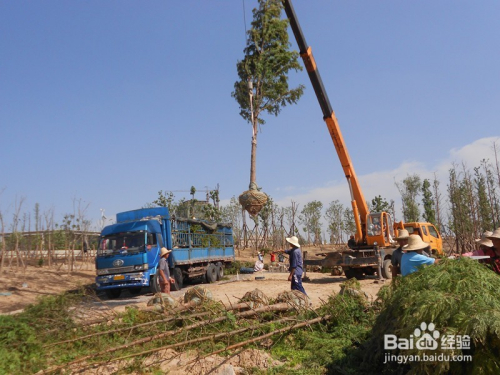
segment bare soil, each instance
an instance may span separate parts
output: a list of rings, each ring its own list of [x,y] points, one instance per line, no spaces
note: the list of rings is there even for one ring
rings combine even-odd
[[[14,314],[22,311],[27,305],[35,303],[38,299],[94,284],[95,274],[93,263],[82,263],[75,264],[75,269],[72,273],[62,266],[55,268],[29,266],[25,268],[12,267],[4,270],[0,275],[0,314]],[[199,375],[208,373],[219,374],[244,374],[254,367],[263,370],[281,364],[272,358],[265,350],[251,349],[243,349],[226,358],[216,355],[201,357],[195,351],[179,352],[170,349],[151,354],[143,364],[159,366],[163,372],[171,374],[190,374]],[[290,284],[287,280],[288,272],[270,272],[265,270],[254,274],[226,276],[222,281],[202,286],[210,290],[215,300],[220,301],[226,306],[237,303],[249,291],[260,289],[268,298],[275,298],[282,292],[290,290]],[[124,291],[119,299],[110,300],[103,294],[98,294],[98,299],[85,307],[79,314],[84,319],[95,318],[95,314],[106,314],[124,310],[128,306],[146,307],[153,295],[146,288],[140,295],[132,295]],[[347,280],[344,276],[333,276],[328,273],[307,271],[303,284],[314,308],[318,307],[331,296],[339,293],[341,283]],[[84,372],[90,374],[112,374],[129,364],[130,360],[122,360],[94,368],[86,368]],[[382,284],[375,277],[359,281],[363,290],[373,301]],[[332,246],[306,248],[308,259],[322,259],[320,254],[335,250]],[[237,260],[254,263],[257,255],[253,249],[237,251]],[[172,292],[172,297],[182,303],[184,293],[194,285],[188,285],[180,291]],[[80,367],[83,363],[69,368],[70,373],[81,373]],[[265,254],[264,263],[270,264],[269,254]]]
[[[9,314],[20,312],[27,306],[34,303],[40,298],[61,293],[65,291],[74,290],[94,282],[95,272],[89,264],[84,267],[79,267],[76,271],[70,272],[64,269],[29,266],[25,268],[21,268],[12,267],[4,270],[0,275],[0,314]]]
[[[74,272],[69,272],[64,266],[58,269],[53,268],[30,266],[23,268],[11,267],[3,270],[0,276],[0,314],[10,314],[19,312],[28,305],[36,302],[38,298],[51,295],[55,295],[65,291],[78,289],[84,286],[90,286],[94,284],[95,272],[92,263],[76,263]],[[212,284],[202,285],[210,290],[214,298],[226,305],[237,303],[243,297],[246,292],[259,289],[270,298],[274,298],[279,294],[290,289],[290,284],[287,280],[288,273],[269,272],[265,270],[254,274],[226,276],[225,280]],[[303,281],[304,288],[311,300],[313,308],[319,307],[323,301],[327,300],[328,296],[337,294],[340,290],[340,284],[346,280],[344,276],[332,276],[328,273],[313,272],[309,271],[306,274],[310,281]],[[110,301],[103,295],[98,295],[108,306],[119,311],[125,309],[126,305],[146,306],[147,302],[152,296],[146,288],[140,296],[131,296],[126,293],[116,302]],[[363,290],[373,299],[382,285],[376,278],[372,277],[360,281]],[[309,258],[321,258],[318,254],[334,250],[332,246],[305,247]],[[236,252],[236,260],[252,262],[256,259],[255,250],[247,249]],[[172,297],[181,300],[185,292],[190,286],[188,285],[180,291],[172,292]],[[271,262],[267,253],[264,259],[265,265]]]

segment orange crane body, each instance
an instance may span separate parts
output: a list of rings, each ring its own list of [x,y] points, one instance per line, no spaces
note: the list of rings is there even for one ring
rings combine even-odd
[[[421,232],[420,227],[428,228],[428,232],[437,233],[433,245],[437,253],[442,255],[442,239],[434,226],[429,223],[394,223],[390,214],[386,212],[370,213],[369,209],[359,183],[336,117],[331,105],[314,58],[311,47],[307,45],[292,4],[290,0],[283,0],[284,7],[298,46],[312,85],[323,113],[323,118],[327,126],[349,186],[351,197],[351,202],[356,228],[355,238],[358,249],[358,258],[349,254],[339,262],[347,274],[346,270],[366,268],[365,273],[371,268],[378,266],[383,262],[382,271],[385,277],[389,277],[390,258],[396,244],[394,239],[399,230],[404,228],[416,234]],[[382,260],[377,252],[378,247],[386,248],[382,252]]]

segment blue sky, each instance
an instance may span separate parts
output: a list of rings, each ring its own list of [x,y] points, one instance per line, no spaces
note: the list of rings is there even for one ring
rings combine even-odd
[[[239,115],[239,107],[230,94],[237,79],[236,62],[243,57],[245,42],[243,1],[0,1],[0,210],[7,219],[13,214],[16,199],[26,198],[23,211],[32,211],[37,202],[43,211],[53,207],[57,218],[72,211],[75,198],[88,204],[87,216],[97,222],[102,207],[109,218],[117,212],[140,207],[156,198],[158,190],[189,190],[193,185],[200,189],[219,185],[223,203],[247,189],[249,181],[251,127]],[[315,1],[295,0],[294,6],[307,41],[313,52],[367,200],[379,194],[388,199],[400,200],[393,182],[416,172],[427,178],[436,172],[445,185],[450,163],[464,161],[472,169],[483,158],[492,158],[491,142],[499,139],[500,97],[500,1]],[[291,76],[292,85],[305,84],[306,92],[297,105],[284,108],[279,117],[267,117],[258,141],[257,183],[279,203],[287,206],[291,199],[303,204],[316,198],[326,205],[337,198],[348,205],[348,188],[307,75],[304,70]],[[257,1],[244,0],[248,28]]]

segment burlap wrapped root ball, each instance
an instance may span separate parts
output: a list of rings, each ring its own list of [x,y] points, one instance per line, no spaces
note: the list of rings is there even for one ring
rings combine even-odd
[[[191,303],[196,305],[209,300],[213,300],[213,296],[211,291],[207,289],[200,286],[195,286],[187,291],[184,296],[184,303]]]
[[[268,200],[268,196],[264,193],[256,189],[251,189],[242,193],[239,197],[239,202],[246,211],[252,216],[256,216],[261,210]]]
[[[255,289],[255,290],[247,292],[240,300],[240,304],[242,302],[246,302],[252,307],[250,308],[255,308],[269,305],[269,299],[261,290],[257,289]]]

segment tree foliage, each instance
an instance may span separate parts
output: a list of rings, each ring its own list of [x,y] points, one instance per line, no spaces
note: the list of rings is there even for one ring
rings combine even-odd
[[[383,199],[381,195],[377,195],[371,202],[371,211],[376,212],[390,212],[391,206],[391,205],[384,197]]]
[[[329,206],[325,212],[325,217],[327,221],[327,225],[328,231],[330,235],[330,242],[338,244],[344,240],[343,236],[344,230],[343,221],[344,217],[343,217],[345,209],[343,205],[337,200],[330,202]]]
[[[322,202],[316,200],[306,204],[302,210],[299,219],[301,224],[304,225],[304,231],[307,235],[307,241],[310,245],[311,241],[311,236],[314,236],[314,244],[321,244],[321,211],[323,207]]]
[[[431,189],[431,184],[429,180],[425,178],[422,185],[422,194],[423,198],[422,199],[424,213],[423,211],[423,219],[427,222],[429,222],[433,224],[437,224],[436,221],[435,208],[434,210],[435,204]]]
[[[239,80],[234,85],[234,90],[232,94],[240,106],[240,115],[251,124],[253,108],[253,117],[258,124],[266,123],[260,116],[264,112],[277,116],[285,105],[296,103],[303,93],[304,86],[300,85],[295,88],[290,88],[288,82],[288,75],[290,71],[298,71],[303,69],[298,61],[298,52],[289,50],[290,46],[288,32],[288,19],[281,19],[281,14],[283,7],[281,0],[259,0],[259,7],[253,10],[253,17],[252,26],[248,33],[247,45],[244,50],[245,58],[237,63],[237,69]],[[248,85],[251,81],[253,88],[253,102],[251,106]]]
[[[416,174],[407,177],[400,183],[395,183],[400,193],[402,200],[403,213],[404,221],[409,222],[418,222],[420,217],[419,206],[417,199],[420,193],[421,187],[421,178]]]

